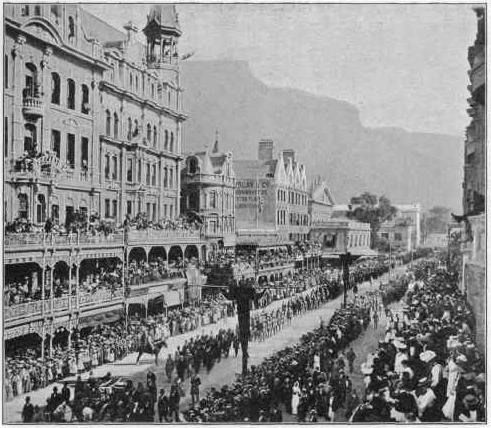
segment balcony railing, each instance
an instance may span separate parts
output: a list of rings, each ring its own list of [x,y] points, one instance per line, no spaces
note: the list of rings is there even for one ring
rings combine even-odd
[[[95,244],[100,244],[122,246],[123,244],[123,233],[115,233],[107,235],[71,234],[63,235],[40,233],[15,233],[11,234],[5,234],[4,241],[5,248],[34,247],[61,247],[66,246],[73,247],[91,246]]]
[[[69,311],[70,303],[73,310],[77,307],[77,298],[80,307],[86,309],[100,305],[104,303],[121,300],[123,296],[123,290],[119,289],[113,292],[109,290],[103,290],[93,293],[81,293],[77,296],[65,296],[52,299],[48,299],[24,303],[5,307],[5,321],[11,321],[20,318],[41,316],[43,311],[43,302],[45,313]]]
[[[23,93],[23,98],[22,102],[23,110],[24,114],[38,117],[44,115],[44,108],[45,104],[39,89],[39,86],[33,86],[24,88]]]
[[[144,230],[133,230],[128,232],[128,244],[143,243],[141,242],[163,244],[167,242],[178,241],[185,243],[187,241],[195,241],[200,239],[200,230],[176,229],[175,230],[169,229],[146,229]]]

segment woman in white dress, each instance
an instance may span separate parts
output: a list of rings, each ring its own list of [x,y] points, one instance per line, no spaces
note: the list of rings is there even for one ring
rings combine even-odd
[[[292,411],[292,415],[297,415],[297,409],[299,404],[301,391],[298,380],[297,382],[296,380],[292,389],[292,396],[291,403]]]

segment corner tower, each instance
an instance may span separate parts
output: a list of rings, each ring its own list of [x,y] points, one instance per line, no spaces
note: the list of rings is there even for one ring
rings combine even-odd
[[[175,5],[169,4],[156,4],[151,7],[150,12],[147,17],[147,23],[143,31],[146,37],[147,42],[146,51],[146,60],[148,69],[155,69],[163,82],[173,83],[179,87],[179,65],[178,40],[182,33],[180,28],[177,11]]]

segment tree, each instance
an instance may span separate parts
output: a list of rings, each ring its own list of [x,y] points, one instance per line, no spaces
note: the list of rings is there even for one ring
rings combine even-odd
[[[385,196],[378,197],[375,195],[368,192],[364,192],[360,196],[351,198],[351,204],[356,206],[353,210],[348,213],[348,217],[364,223],[369,223],[371,228],[371,248],[378,248],[378,232],[382,223],[391,220],[396,215],[397,209],[391,205],[390,200]]]

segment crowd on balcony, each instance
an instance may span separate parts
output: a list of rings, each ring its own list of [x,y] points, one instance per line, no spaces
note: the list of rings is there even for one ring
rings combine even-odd
[[[261,251],[258,256],[258,264],[259,269],[264,269],[283,265],[287,263],[292,263],[293,259],[286,248],[277,248],[271,250]]]
[[[292,252],[293,257],[300,257],[313,252],[321,251],[322,247],[322,246],[319,242],[312,240],[308,240],[306,241],[302,241],[296,242],[292,249],[291,254]]]
[[[201,268],[203,264],[199,263],[194,257],[184,259],[180,257],[169,261],[164,260],[163,257],[158,256],[150,259],[150,261],[131,259],[127,268],[127,280],[129,285],[138,285],[145,284],[150,282],[174,278],[184,278],[186,268],[191,267],[196,267]]]
[[[97,291],[106,290],[113,292],[122,286],[122,262],[112,262],[114,263],[102,264],[89,273],[81,275],[78,290],[79,293],[96,293]],[[10,306],[42,300],[41,278],[39,274],[34,281],[32,276],[26,276],[15,279],[6,279],[4,287],[4,306]],[[53,278],[53,297],[58,298],[69,295],[70,287],[68,272],[54,271]],[[44,293],[44,299],[51,299],[51,286],[46,282]],[[75,278],[71,278],[71,294],[75,295],[77,290]]]
[[[390,313],[388,326],[385,338],[379,342],[378,350],[368,356],[362,367],[366,386],[365,399],[354,412],[352,422],[417,422],[430,423],[447,421],[468,423],[485,422],[485,359],[473,342],[473,331],[474,323],[471,310],[453,278],[445,268],[440,268],[437,259],[420,264],[414,271],[416,281],[411,286],[406,296],[407,303],[401,314]]]
[[[193,218],[182,216],[176,219],[162,219],[158,221],[153,221],[148,218],[146,213],[140,212],[133,219],[128,215],[125,220],[124,223],[125,230],[174,230],[178,231],[187,230],[189,231],[200,230],[202,223],[199,218]]]

